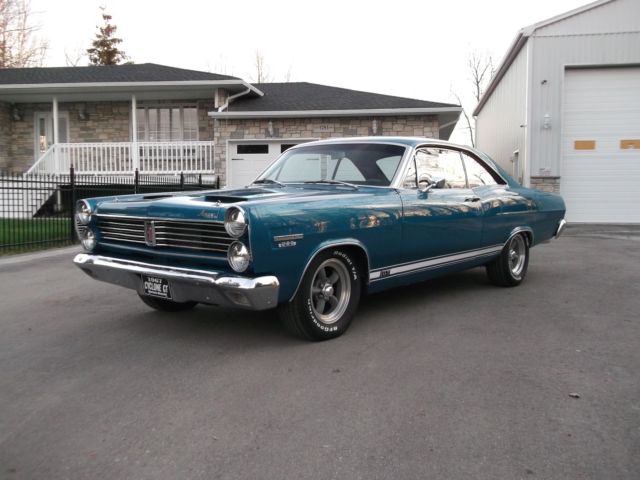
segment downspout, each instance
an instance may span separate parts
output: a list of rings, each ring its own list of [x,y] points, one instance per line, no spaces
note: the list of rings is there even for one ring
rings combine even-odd
[[[228,97],[226,101],[223,105],[219,107],[217,111],[219,112],[223,112],[227,110],[229,106],[230,103],[237,98],[245,95],[253,91],[249,88],[246,89],[246,90],[233,95]]]

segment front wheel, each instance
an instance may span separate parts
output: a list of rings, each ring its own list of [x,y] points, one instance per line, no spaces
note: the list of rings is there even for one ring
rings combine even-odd
[[[139,296],[144,303],[152,308],[156,310],[167,312],[175,312],[188,310],[194,308],[197,304],[197,302],[190,301],[186,302],[177,302],[165,299],[157,298],[145,295],[138,294]]]
[[[341,250],[329,250],[318,255],[309,265],[297,292],[291,302],[279,306],[279,315],[286,329],[295,335],[305,339],[316,341],[331,339],[339,336],[347,330],[354,316],[358,306],[361,292],[361,278],[356,261],[349,253]]]
[[[527,237],[524,234],[520,233],[513,236],[507,243],[503,249],[499,257],[486,266],[487,274],[491,282],[499,286],[511,287],[519,285],[525,277],[527,272],[529,260],[529,246]]]

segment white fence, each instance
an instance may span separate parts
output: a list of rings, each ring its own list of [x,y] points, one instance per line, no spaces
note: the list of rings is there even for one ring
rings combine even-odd
[[[26,173],[51,174],[67,173],[72,165],[77,173],[98,174],[128,174],[137,169],[142,173],[160,174],[187,173],[214,173],[214,142],[203,141],[191,141],[187,142],[170,142],[64,143],[52,145],[34,165]]]

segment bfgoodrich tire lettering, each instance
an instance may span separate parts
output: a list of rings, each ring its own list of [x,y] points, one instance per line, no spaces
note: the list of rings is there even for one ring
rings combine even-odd
[[[529,243],[526,234],[519,233],[510,238],[504,247],[499,257],[486,266],[487,274],[491,282],[499,286],[511,287],[519,285],[524,279],[527,272],[529,260]]]
[[[286,329],[293,334],[305,339],[317,341],[330,339],[341,335],[347,330],[354,316],[358,306],[361,292],[361,278],[357,262],[348,252],[337,249],[332,249],[320,253],[309,265],[297,292],[292,301],[279,306],[279,315]]]

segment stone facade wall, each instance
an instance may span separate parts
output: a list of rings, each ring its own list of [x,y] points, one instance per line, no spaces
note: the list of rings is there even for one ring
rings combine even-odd
[[[227,139],[308,139],[376,135],[386,135],[438,137],[439,127],[436,116],[350,117],[276,119],[236,119],[212,120],[207,113],[215,109],[214,98],[195,102],[150,101],[139,102],[139,106],[148,105],[196,104],[198,109],[199,141],[215,141],[215,171],[224,185],[226,178]],[[68,102],[59,104],[59,112],[68,112],[69,124],[69,142],[75,143],[98,142],[128,142],[131,138],[131,102],[117,102]],[[35,162],[35,112],[52,112],[52,103],[16,104],[22,118],[16,121],[10,118],[10,104],[0,104],[0,168],[21,172],[25,171]],[[79,119],[82,111],[85,119]]]
[[[68,112],[69,120],[69,142],[74,143],[101,142],[127,142],[131,140],[131,103],[126,101],[120,102],[87,102],[59,103],[59,113]],[[36,103],[34,104],[16,104],[22,119],[17,121],[9,119],[10,106],[0,104],[0,167],[19,172],[25,171],[35,162],[35,112],[52,112],[52,103]],[[199,140],[213,141],[213,121],[207,116],[208,112],[214,109],[213,100],[197,101],[199,124]],[[178,102],[165,101],[161,102],[146,102],[150,105],[158,106],[176,104],[191,104],[195,102]],[[3,141],[3,135],[9,139],[5,148]],[[80,119],[80,112],[84,112],[84,119]],[[138,106],[144,106],[145,102],[140,102]]]
[[[543,191],[558,193],[560,192],[560,177],[556,176],[530,176],[531,184],[531,188],[537,189]]]
[[[318,139],[336,137],[346,137],[376,135],[416,136],[438,138],[439,128],[437,117],[433,116],[394,116],[392,117],[340,117],[318,118],[264,119],[220,119],[215,121],[214,130],[215,152],[215,164],[216,174],[221,175],[221,184],[226,184],[226,154],[227,140],[256,139],[276,140],[281,139]]]
[[[0,102],[0,171],[9,169],[11,137],[11,115],[10,117],[11,108],[9,104],[7,103]]]

